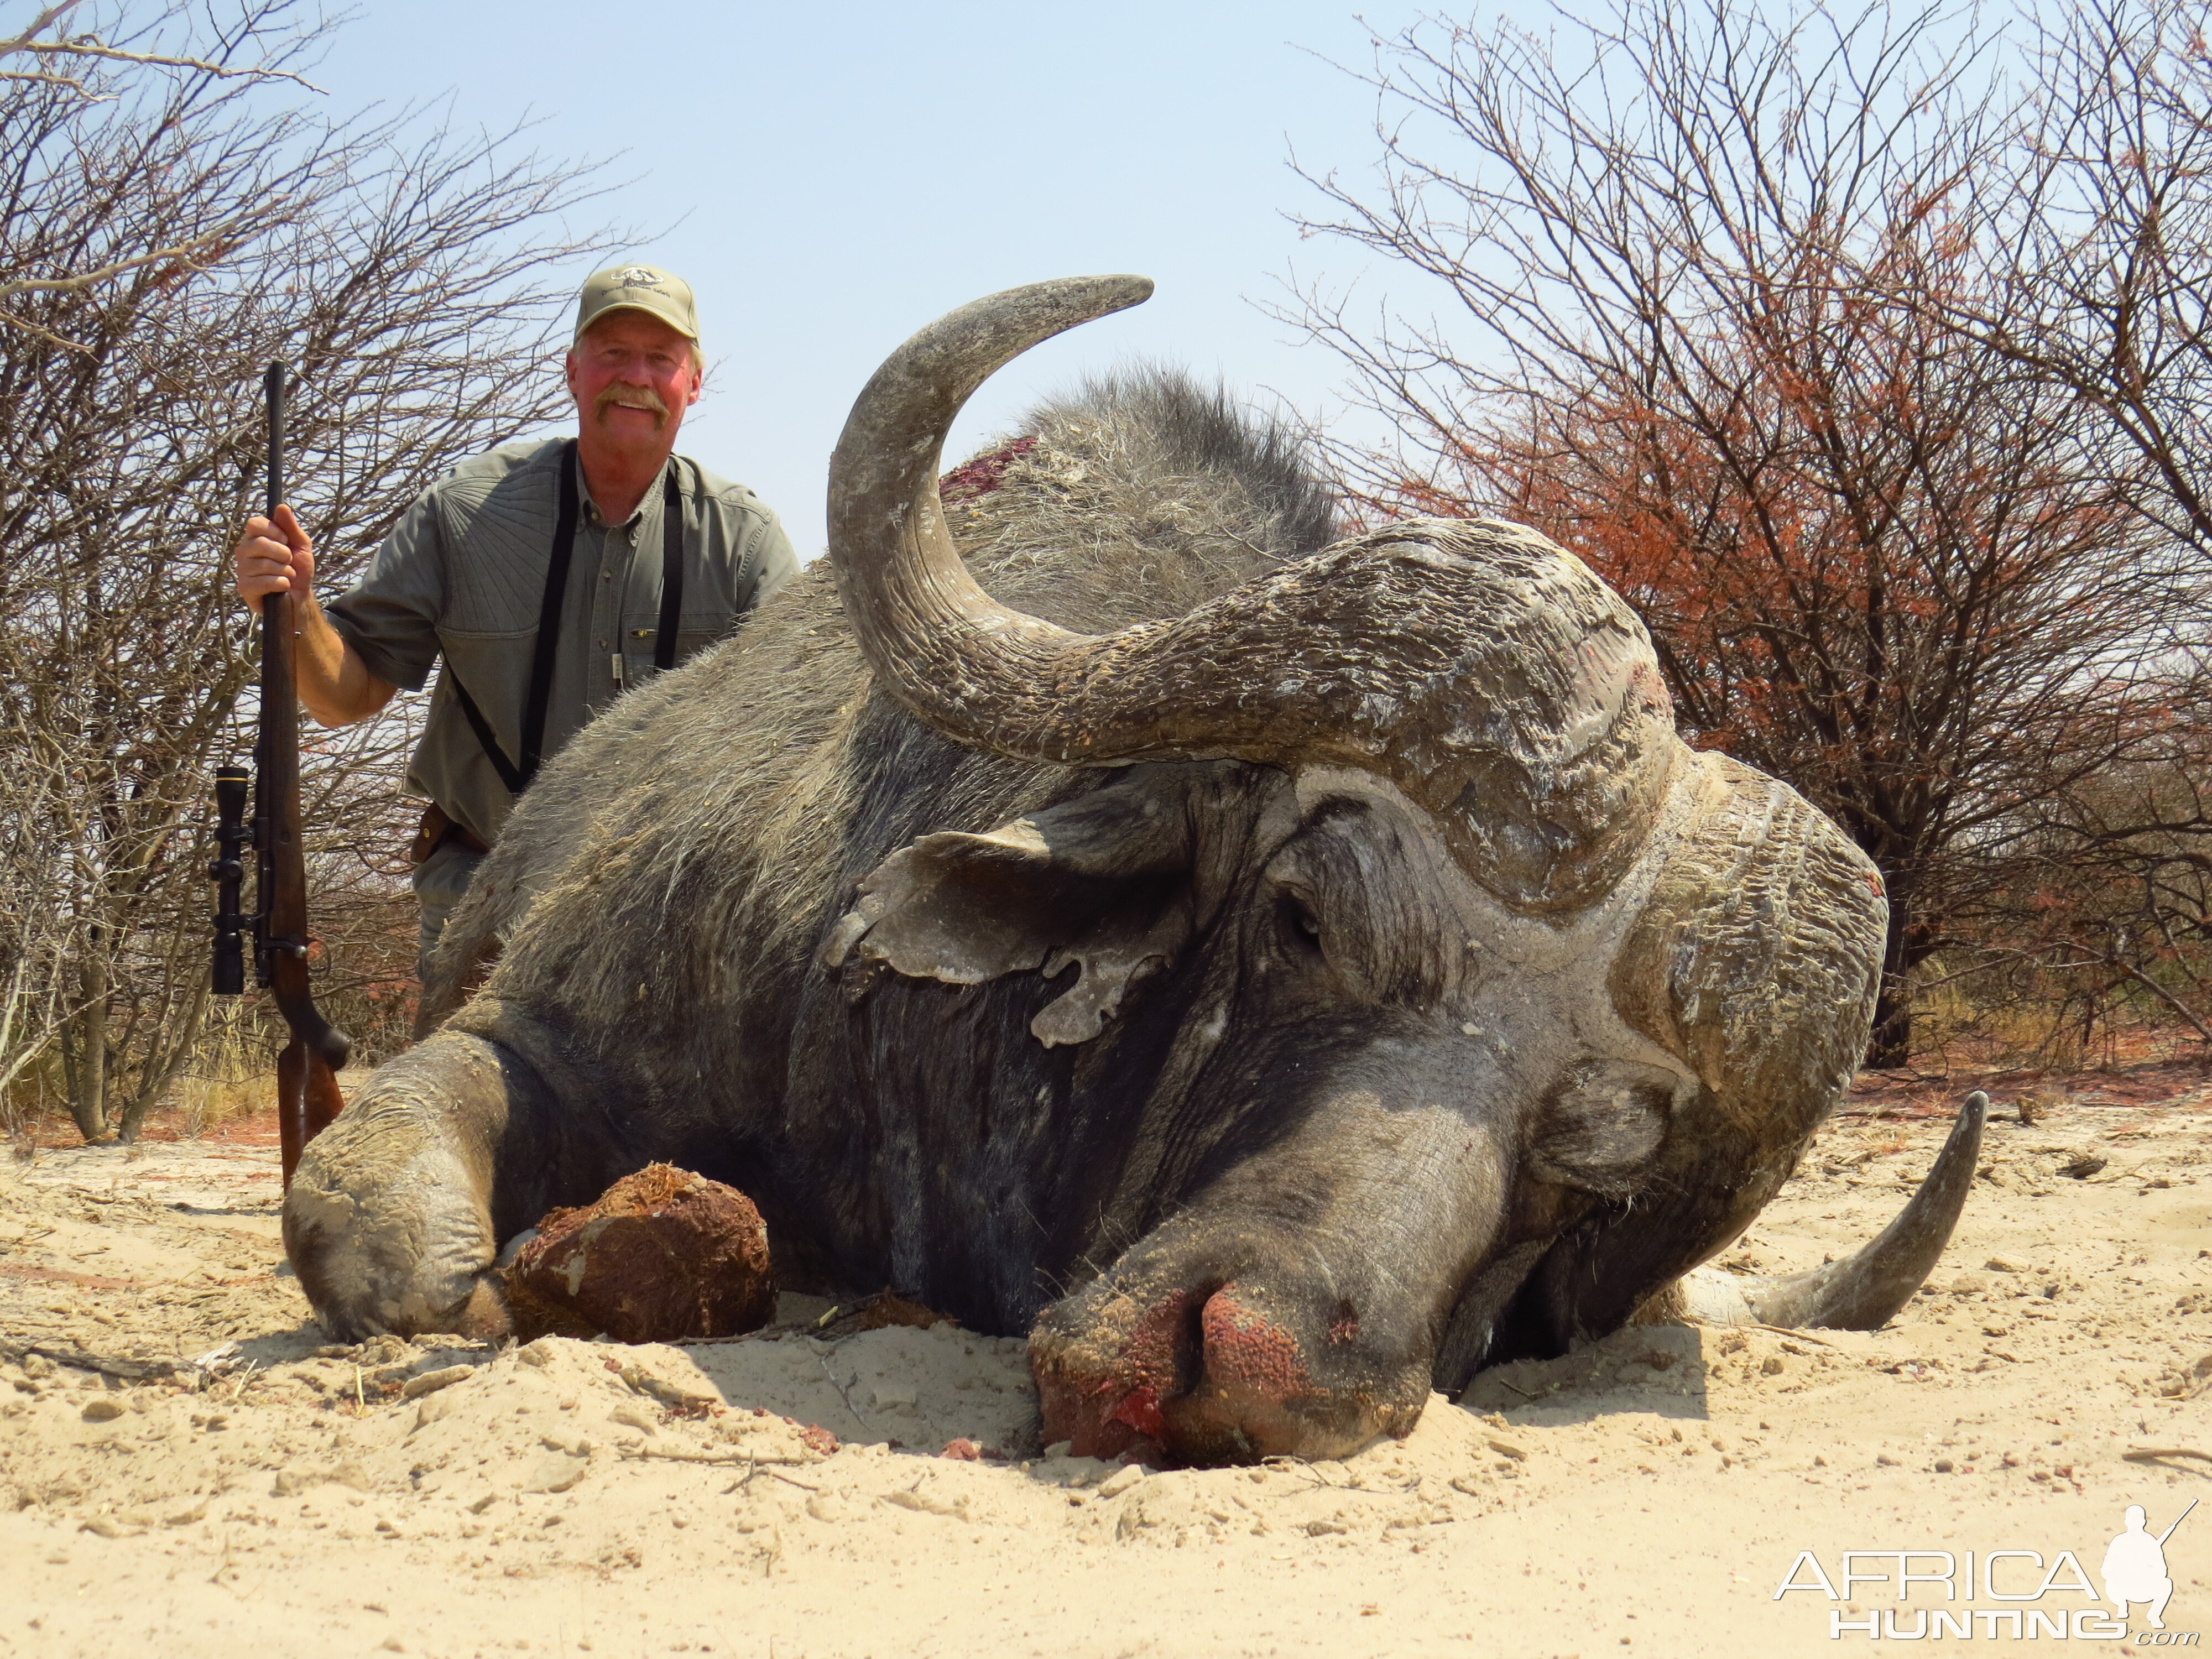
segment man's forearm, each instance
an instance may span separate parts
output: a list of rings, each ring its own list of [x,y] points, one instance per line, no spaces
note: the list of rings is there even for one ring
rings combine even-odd
[[[330,728],[350,724],[380,710],[393,695],[394,687],[370,672],[357,653],[349,649],[310,593],[294,609],[297,627],[295,654],[300,702],[320,724]]]

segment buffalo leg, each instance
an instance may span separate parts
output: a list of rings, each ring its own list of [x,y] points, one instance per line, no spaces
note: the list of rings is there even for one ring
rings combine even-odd
[[[653,1149],[627,1146],[601,1114],[568,1109],[541,1066],[511,1045],[479,1033],[447,1029],[379,1069],[337,1120],[307,1147],[284,1204],[283,1226],[287,1251],[319,1318],[333,1336],[350,1341],[374,1333],[450,1332],[480,1336],[504,1334],[508,1320],[492,1268],[501,1243],[557,1204],[586,1202],[653,1156]]]

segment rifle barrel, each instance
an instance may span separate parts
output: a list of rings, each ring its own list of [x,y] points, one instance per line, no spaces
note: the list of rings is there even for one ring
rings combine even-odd
[[[2182,1522],[2197,1505],[2198,1499],[2193,1498],[2176,1519],[2160,1536],[2158,1540],[2161,1547]]]
[[[292,1037],[278,1061],[278,1111],[283,1176],[287,1188],[305,1145],[335,1117],[343,1103],[334,1076],[349,1057],[349,1041],[324,1018],[314,1004],[310,981],[307,885],[301,819],[298,707],[295,656],[296,599],[287,592],[265,595],[263,605],[257,828],[259,965],[261,982],[270,988]],[[267,511],[270,517],[283,498],[283,451],[287,370],[283,363],[271,363],[264,380],[267,410]]]
[[[283,450],[285,414],[285,395],[288,369],[282,362],[272,362],[264,374],[264,384],[266,408],[265,515],[272,519],[276,508],[283,502]]]

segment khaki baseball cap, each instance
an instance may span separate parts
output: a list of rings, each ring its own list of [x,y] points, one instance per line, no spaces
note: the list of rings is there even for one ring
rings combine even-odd
[[[629,309],[644,312],[660,319],[695,343],[699,337],[694,295],[689,284],[669,272],[647,264],[630,263],[601,270],[587,279],[581,290],[573,344],[599,318],[614,310]]]

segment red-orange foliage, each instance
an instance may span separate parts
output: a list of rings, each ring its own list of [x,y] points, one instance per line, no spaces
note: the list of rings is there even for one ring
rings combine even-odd
[[[1370,514],[1497,513],[1537,526],[1584,558],[1636,605],[1654,633],[1686,735],[1790,781],[1836,818],[1883,870],[1893,911],[1875,1063],[1899,1063],[1909,1051],[1909,974],[1936,950],[1978,938],[1979,919],[2010,908],[2053,811],[2085,782],[2163,742],[2175,720],[2167,656],[2180,568],[2130,504],[2134,477],[2082,434],[2076,398],[1947,320],[1964,307],[1987,319],[2013,301],[1969,227],[1986,173],[1984,109],[1946,67],[1924,67],[1917,26],[1770,25],[1755,8],[1718,0],[1687,12],[1657,0],[1626,0],[1571,74],[1554,64],[1551,38],[1417,27],[1376,82],[1415,118],[1388,129],[1387,200],[1372,204],[1324,182],[1346,218],[1328,227],[1445,282],[1488,354],[1464,356],[1439,325],[1364,333],[1317,301],[1305,320],[1350,358],[1403,447],[1354,459]],[[1431,137],[1457,148],[1446,161],[1413,145]]]

